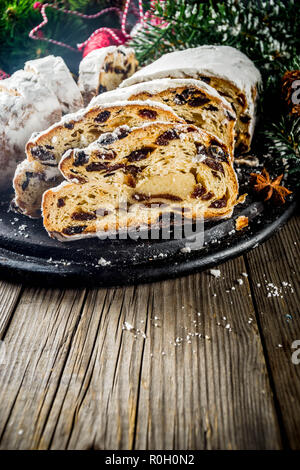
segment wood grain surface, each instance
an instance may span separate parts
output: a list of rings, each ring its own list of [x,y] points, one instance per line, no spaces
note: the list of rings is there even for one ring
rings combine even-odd
[[[123,288],[69,290],[28,288],[0,281],[0,349],[2,361],[0,365],[0,449],[261,449],[300,448],[300,366],[292,363],[292,343],[300,337],[299,296],[299,241],[300,217],[294,217],[280,233],[248,254],[217,267],[222,274],[216,278],[208,271],[175,280]]]

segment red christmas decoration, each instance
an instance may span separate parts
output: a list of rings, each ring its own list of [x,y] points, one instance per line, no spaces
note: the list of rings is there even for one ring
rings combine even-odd
[[[40,10],[43,20],[40,24],[33,28],[29,33],[29,37],[33,39],[46,41],[59,46],[67,48],[76,52],[83,50],[83,58],[93,50],[111,45],[120,45],[126,43],[138,31],[146,26],[146,19],[150,24],[157,25],[163,28],[167,26],[167,23],[153,16],[153,11],[157,2],[163,4],[164,0],[150,0],[150,9],[144,13],[142,0],[138,0],[138,8],[134,3],[132,4],[133,12],[137,19],[137,24],[130,33],[126,30],[128,13],[132,0],[126,0],[123,11],[116,7],[110,7],[92,15],[87,15],[73,10],[71,11],[49,3],[34,2],[33,8]],[[106,13],[114,11],[118,13],[120,18],[120,23],[121,29],[102,27],[98,29],[87,39],[82,43],[77,45],[77,49],[65,43],[50,38],[46,38],[40,30],[47,24],[48,20],[46,13],[47,8],[55,9],[65,14],[75,15],[85,19],[95,19]]]
[[[83,50],[83,57],[84,57],[94,50],[112,45],[117,45],[124,44],[127,39],[124,35],[120,30],[114,28],[110,28],[110,31],[103,30],[103,27],[102,30],[96,33],[89,41]],[[118,41],[113,35],[112,37],[111,31],[113,31],[117,37]]]
[[[7,73],[0,69],[0,80],[2,80],[8,78],[9,76]]]

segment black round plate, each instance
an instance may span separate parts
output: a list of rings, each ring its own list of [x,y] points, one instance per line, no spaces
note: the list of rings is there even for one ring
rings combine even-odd
[[[246,203],[236,206],[232,219],[206,223],[204,227],[204,247],[187,253],[183,248],[187,245],[188,239],[151,240],[89,239],[64,243],[49,238],[40,220],[33,220],[21,215],[8,211],[12,194],[3,197],[0,206],[0,277],[29,284],[61,286],[112,286],[154,281],[188,274],[206,269],[250,250],[267,239],[287,221],[296,207],[296,201],[290,201],[280,208],[276,209],[261,202],[253,200],[248,196]],[[249,227],[239,232],[235,231],[235,220],[240,215],[249,216]],[[243,192],[243,182],[242,182],[241,193]],[[102,264],[97,262],[102,258]]]

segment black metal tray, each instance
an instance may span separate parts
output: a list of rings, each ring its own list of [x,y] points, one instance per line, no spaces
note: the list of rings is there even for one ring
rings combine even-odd
[[[43,286],[112,286],[154,281],[188,274],[209,268],[248,251],[267,239],[285,223],[292,214],[296,206],[296,200],[291,200],[279,208],[274,208],[270,205],[253,199],[250,194],[244,203],[237,206],[231,219],[204,224],[204,245],[199,249],[186,252],[185,247],[190,242],[186,239],[152,240],[88,239],[66,243],[59,242],[48,237],[41,220],[33,220],[21,215],[8,211],[12,194],[1,197],[0,210],[0,277],[11,280]],[[241,215],[249,216],[249,227],[240,231],[235,231],[235,219]],[[244,181],[240,181],[240,193],[247,192],[248,171],[241,171]],[[102,258],[102,264],[97,262]]]

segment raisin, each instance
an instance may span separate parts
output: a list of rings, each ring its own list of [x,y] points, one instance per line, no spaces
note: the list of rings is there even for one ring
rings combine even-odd
[[[205,97],[205,95],[201,95],[196,97],[195,97],[188,101],[188,105],[192,107],[199,107],[204,105],[210,102],[209,98]]]
[[[89,156],[83,151],[78,151],[80,152],[75,152],[74,161],[74,166],[80,166],[88,162],[89,158]]]
[[[212,81],[211,80],[209,77],[200,76],[202,77],[199,77],[200,80],[208,84]]]
[[[131,187],[134,188],[136,187],[136,181],[134,177],[132,176],[134,175],[128,174],[126,177],[126,184]]]
[[[214,112],[214,111],[218,111],[218,107],[215,106],[210,104],[211,105],[209,105],[206,107],[205,108],[206,110]]]
[[[245,124],[249,123],[251,119],[251,117],[247,115],[243,115],[245,116],[240,116],[240,121]]]
[[[143,147],[143,148],[136,150],[133,151],[126,157],[129,162],[139,161],[147,158],[148,156],[154,149],[153,147]]]
[[[122,139],[128,136],[131,131],[126,127],[120,127],[116,133],[117,133],[117,136],[120,141]]]
[[[138,166],[132,165],[128,165],[124,168],[124,172],[127,173],[131,174],[134,177],[136,177],[138,173],[142,172],[145,168],[144,166],[136,167]]]
[[[129,73],[132,69],[132,65],[129,63],[126,68],[125,71],[125,75],[128,75]]]
[[[98,90],[98,94],[99,94],[103,93],[107,91],[107,88],[105,86],[101,85],[99,85]]]
[[[103,123],[107,121],[109,118],[111,114],[108,110],[106,110],[101,112],[95,117],[94,121],[97,122]]]
[[[111,172],[116,170],[120,168],[124,168],[124,164],[118,164],[110,166],[109,167],[106,163],[94,162],[86,166],[86,171],[90,172],[97,171],[105,170],[107,172]]]
[[[81,226],[69,226],[63,229],[62,232],[66,235],[80,234],[81,233],[87,228],[87,225],[83,225]]]
[[[113,70],[113,63],[111,62],[107,63],[104,66],[104,71],[107,72],[112,72]]]
[[[115,159],[116,155],[116,151],[115,153],[112,149],[104,153],[99,151],[97,151],[93,153],[93,157],[94,157],[100,160],[111,160]]]
[[[97,217],[95,213],[83,212],[74,212],[71,217],[74,220],[78,221],[82,221],[95,220]]]
[[[221,208],[226,207],[227,203],[227,200],[225,196],[222,198],[217,200],[210,204],[209,208]]]
[[[140,116],[144,118],[155,119],[157,118],[157,112],[153,110],[147,109],[140,109],[138,113]]]
[[[196,185],[191,195],[191,198],[200,198],[206,191],[206,189],[201,185]]]
[[[171,129],[166,131],[157,138],[155,144],[163,146],[168,145],[168,144],[170,140],[179,139],[179,136],[175,129]]]
[[[105,133],[98,138],[97,142],[101,145],[106,146],[104,145],[109,145],[113,143],[114,143],[117,139],[118,138],[111,133]]]
[[[208,147],[208,151],[211,156],[216,159],[224,162],[228,162],[228,157],[226,153],[221,147],[218,143],[214,144],[212,139],[211,143],[213,144]]]
[[[237,97],[237,100],[240,105],[244,107],[245,105],[245,97],[243,95],[239,94]]]
[[[71,180],[76,179],[78,183],[83,184],[87,182],[87,179],[76,174],[77,173],[72,170],[70,170],[72,174],[69,174],[67,178]],[[75,177],[74,174],[74,172],[75,173]]]
[[[65,206],[65,202],[64,198],[59,198],[57,202],[57,207],[60,208]]]
[[[186,103],[186,101],[185,97],[181,94],[176,94],[173,100],[175,104],[180,105],[182,105]]]
[[[235,116],[228,111],[225,111],[225,113],[228,119],[232,121],[234,121],[236,119]],[[233,108],[233,105],[232,106]]]
[[[209,200],[215,195],[211,192],[207,192],[206,194],[201,197],[201,200],[207,201],[205,200]]]
[[[53,146],[49,145],[45,145],[46,148],[50,150],[53,150],[55,148]]]
[[[198,142],[195,142],[195,144],[197,155],[198,156],[208,157],[208,149],[202,144]]]
[[[182,98],[186,100],[190,97],[196,92],[198,91],[194,88],[187,88],[183,90],[181,94]]]
[[[168,193],[161,193],[157,194],[149,195],[143,193],[139,193],[137,192],[131,197],[134,199],[139,201],[143,201],[151,199],[162,198],[160,199],[165,199],[173,201],[182,201],[182,198],[178,196],[173,195]]]
[[[26,172],[25,175],[26,179],[23,182],[21,186],[23,191],[25,191],[27,188],[29,184],[30,180],[33,176],[33,173],[31,172]]]
[[[214,170],[212,170],[212,174],[214,177],[219,179],[220,181],[220,176],[218,172]]]
[[[223,174],[224,174],[224,170],[222,164],[213,159],[208,157],[202,162],[209,167],[214,170],[222,173]]]
[[[108,169],[108,165],[106,163],[94,162],[86,166],[86,171],[89,172],[104,170],[106,170]]]
[[[247,152],[248,150],[248,146],[246,145],[242,142],[241,142],[237,145],[236,149],[236,153],[239,154],[241,154]]]
[[[41,146],[36,146],[31,149],[31,154],[41,161],[51,161],[55,160],[55,157],[53,153],[48,150],[46,150]]]
[[[74,127],[74,123],[70,122],[71,123],[66,123],[65,122],[64,127],[68,129],[73,129]]]

